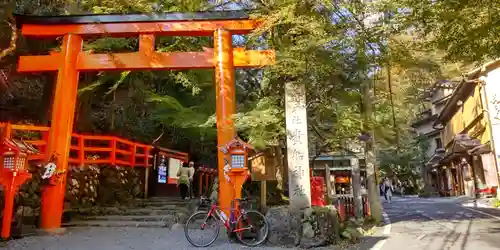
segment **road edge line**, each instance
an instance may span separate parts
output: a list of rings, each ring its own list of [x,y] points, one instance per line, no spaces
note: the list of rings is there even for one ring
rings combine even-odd
[[[368,250],[381,250],[383,246],[387,241],[388,236],[390,235],[392,228],[392,223],[387,213],[383,211],[382,214],[384,222],[383,231],[383,235],[387,237],[387,238],[382,240],[378,242],[373,246]]]

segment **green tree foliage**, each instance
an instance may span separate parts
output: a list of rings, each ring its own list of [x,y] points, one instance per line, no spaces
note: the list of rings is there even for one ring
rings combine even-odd
[[[384,0],[382,3],[396,15],[393,24],[400,30],[410,28],[422,39],[426,40],[426,45],[433,48],[437,48],[444,52],[447,60],[458,61],[462,61],[472,63],[481,63],[487,60],[497,58],[500,51],[500,31],[498,25],[500,18],[497,14],[500,9],[500,2],[492,0],[485,0],[475,1],[469,0],[457,1],[439,0],[435,1],[431,0],[404,0],[400,1]]]
[[[234,44],[252,49],[271,48],[276,50],[278,59],[276,65],[262,69],[241,69],[236,72],[237,113],[235,117],[239,134],[258,148],[280,145],[284,140],[284,87],[286,83],[306,84],[311,144],[317,149],[317,153],[343,150],[348,142],[356,142],[363,125],[363,96],[361,92],[361,82],[374,80],[375,96],[374,110],[375,116],[374,127],[378,150],[392,150],[397,143],[395,129],[400,134],[402,159],[409,141],[408,126],[420,104],[419,94],[436,81],[456,76],[464,65],[444,61],[456,53],[441,46],[429,48],[429,44],[437,44],[437,31],[444,26],[444,14],[441,24],[417,22],[420,15],[440,16],[438,11],[444,11],[445,2],[437,1],[436,9],[411,1],[344,1],[340,2],[283,0],[217,1],[213,2],[197,0],[181,1],[119,1],[113,0],[91,1],[48,1],[24,0],[18,3],[17,11],[21,13],[43,15],[94,13],[116,13],[168,11],[192,11],[241,8],[251,10],[253,17],[264,19],[264,24],[250,36],[236,38]],[[216,134],[215,129],[215,91],[212,70],[192,70],[188,71],[99,72],[83,74],[80,85],[76,129],[84,132],[111,133],[143,141],[150,141],[164,130],[162,145],[188,151],[210,161],[215,161]],[[1,119],[28,120],[40,124],[48,121],[49,113],[34,112],[32,107],[39,104],[49,111],[53,76],[21,75],[13,73],[8,76],[12,83],[10,95],[3,93],[1,99],[2,107],[12,110]],[[157,51],[201,51],[205,47],[212,47],[212,39],[208,37],[158,37],[156,43]],[[85,50],[101,53],[136,51],[138,46],[137,38],[115,38],[103,37],[85,42]],[[20,54],[58,49],[58,42],[44,42],[19,39],[17,53],[1,61],[1,68],[15,68],[15,57]],[[424,8],[427,12],[407,12],[395,11],[411,4]],[[386,71],[390,61],[393,103],[390,102]],[[9,29],[6,25],[0,39],[2,48],[8,48]],[[394,12],[390,21],[382,22],[373,14]],[[422,37],[421,27],[435,27],[431,37]],[[397,127],[392,122],[392,106],[394,106]],[[414,33],[407,34],[408,27],[414,27]]]

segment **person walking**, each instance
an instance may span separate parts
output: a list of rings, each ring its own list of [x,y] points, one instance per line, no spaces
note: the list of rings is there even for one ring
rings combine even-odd
[[[384,192],[385,200],[389,202],[387,203],[391,203],[392,199],[393,186],[390,180],[386,177],[383,184],[383,188]]]
[[[182,199],[189,199],[190,194],[189,193],[189,186],[194,174],[194,167],[190,167],[190,166],[191,165],[186,162],[184,163],[183,163],[181,169],[180,167],[177,173],[178,180],[178,184],[180,189],[180,194]]]

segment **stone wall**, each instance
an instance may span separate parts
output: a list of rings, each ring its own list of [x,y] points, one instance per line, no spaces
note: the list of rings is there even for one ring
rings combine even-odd
[[[294,211],[288,206],[271,207],[265,215],[270,225],[270,231],[268,240],[270,244],[280,246],[294,247],[299,246],[303,248],[308,248],[335,244],[340,238],[341,229],[337,210],[334,206],[318,207],[309,208],[303,211]]]
[[[352,217],[341,223],[338,210],[333,206],[313,207],[300,211],[293,210],[288,206],[271,207],[265,215],[270,225],[269,235],[268,240],[270,244],[278,246],[292,248],[290,247],[311,248],[330,245],[334,244],[341,245],[343,250],[345,246],[356,244],[360,242],[361,237],[373,234],[376,225],[371,217],[356,219]]]
[[[71,166],[68,173],[67,185],[64,206],[66,211],[73,209],[84,208],[95,206],[111,206],[119,204],[123,205],[132,202],[137,198],[142,198],[144,194],[144,188],[145,168],[140,168],[101,166],[88,165],[83,167]],[[16,196],[14,209],[15,213],[13,228],[22,220],[24,224],[36,223],[40,209],[42,180],[41,179],[41,172],[45,170],[40,167],[31,166],[30,171],[34,177],[22,185]],[[4,201],[3,188],[0,192],[0,204],[3,217],[3,205]]]

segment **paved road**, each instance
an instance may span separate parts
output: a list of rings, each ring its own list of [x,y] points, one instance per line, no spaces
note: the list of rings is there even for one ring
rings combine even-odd
[[[381,250],[484,250],[496,250],[500,249],[500,210],[491,208],[467,208],[458,204],[456,200],[449,198],[430,198],[426,199],[414,198],[398,198],[391,204],[384,204],[385,210],[391,221],[391,232]]]

